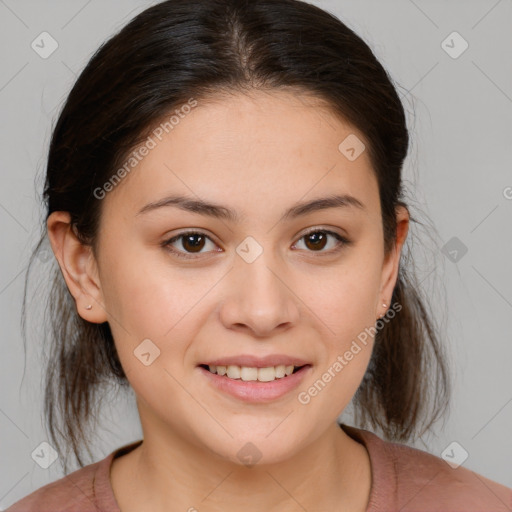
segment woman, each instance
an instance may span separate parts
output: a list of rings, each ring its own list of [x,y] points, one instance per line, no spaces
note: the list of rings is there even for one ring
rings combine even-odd
[[[457,464],[393,441],[407,441],[423,427],[430,428],[448,402],[448,378],[442,350],[426,307],[400,259],[412,219],[403,198],[401,170],[409,146],[404,110],[389,77],[366,44],[335,17],[309,4],[293,0],[169,0],[145,10],[98,50],[74,85],[54,129],[48,159],[45,195],[48,207],[45,229],[60,269],[52,293],[53,353],[47,375],[47,413],[54,446],[61,436],[79,461],[96,393],[101,384],[113,380],[134,389],[144,437],[20,500],[7,510],[201,511],[390,510],[509,510],[512,491]],[[354,397],[362,420],[382,429],[388,441],[368,430],[338,424],[337,419]]]

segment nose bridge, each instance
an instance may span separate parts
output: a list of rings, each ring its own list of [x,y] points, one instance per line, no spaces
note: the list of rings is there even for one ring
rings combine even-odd
[[[235,271],[240,273],[242,277],[241,282],[241,299],[252,303],[253,307],[262,311],[269,308],[276,308],[278,303],[282,302],[286,293],[283,287],[282,279],[278,278],[279,273],[282,272],[283,265],[279,265],[272,248],[268,246],[255,254],[256,249],[252,242],[248,241],[236,251],[244,250],[249,246],[250,258],[240,257],[235,266]]]
[[[264,247],[249,237],[237,247],[237,255],[232,272],[230,290],[223,308],[223,321],[229,324],[245,325],[255,332],[262,335],[283,324],[294,323],[298,317],[298,312],[293,293],[286,284],[286,277],[283,266],[271,247]]]

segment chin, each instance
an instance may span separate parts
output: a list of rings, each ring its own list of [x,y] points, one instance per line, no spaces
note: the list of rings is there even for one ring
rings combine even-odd
[[[211,446],[211,438],[209,441],[208,448],[221,458],[225,460],[243,467],[253,468],[263,465],[270,465],[284,462],[291,458],[298,449],[296,445],[292,444],[289,434],[284,433],[280,436],[276,434],[274,438],[270,439],[266,434],[258,436],[245,436],[242,438],[226,441],[220,445]]]

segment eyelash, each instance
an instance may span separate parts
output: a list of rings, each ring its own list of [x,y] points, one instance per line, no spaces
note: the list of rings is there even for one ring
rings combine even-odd
[[[214,243],[209,236],[202,232],[198,231],[186,231],[162,243],[162,246],[167,250],[180,258],[187,259],[196,259],[200,257],[202,253],[195,253],[198,255],[190,255],[189,253],[185,253],[172,248],[171,244],[183,237],[190,235],[201,235],[206,237],[206,238]],[[344,248],[352,244],[352,242],[343,236],[335,232],[328,230],[314,228],[301,236],[298,241],[302,240],[305,237],[314,233],[321,233],[333,236],[335,238],[340,242],[335,249],[323,252],[319,252],[319,256],[336,254]],[[318,251],[307,251],[313,253]]]

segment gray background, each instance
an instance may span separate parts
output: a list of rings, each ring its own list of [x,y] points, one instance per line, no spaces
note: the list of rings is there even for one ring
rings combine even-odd
[[[411,247],[426,294],[432,298],[450,360],[454,386],[450,412],[445,422],[437,423],[433,435],[427,435],[413,444],[438,456],[455,440],[470,454],[462,465],[512,488],[512,371],[512,336],[509,329],[512,310],[512,228],[512,58],[512,2],[508,0],[453,1],[399,0],[335,0],[311,2],[332,12],[365,39],[395,81],[407,111],[412,145],[404,170],[409,195],[421,221],[434,223],[427,231],[417,230],[418,240]],[[19,326],[24,274],[29,254],[38,234],[42,210],[38,196],[48,143],[55,115],[76,77],[97,46],[152,2],[130,0],[116,1],[78,0],[26,1],[0,0],[1,67],[0,72],[0,105],[2,120],[0,163],[0,315],[2,354],[0,361],[0,387],[3,391],[0,403],[0,510],[42,485],[63,476],[58,463],[42,470],[30,455],[47,437],[42,425],[40,356],[37,323],[31,328],[26,365]],[[113,395],[95,445],[94,460],[99,460],[118,447],[142,436],[132,396]],[[43,31],[48,31],[60,46],[48,59],[42,59],[30,46]],[[468,42],[469,48],[456,59],[449,55],[441,44],[454,30]],[[448,41],[454,51],[461,47],[460,40]],[[350,407],[342,419],[351,423]]]

